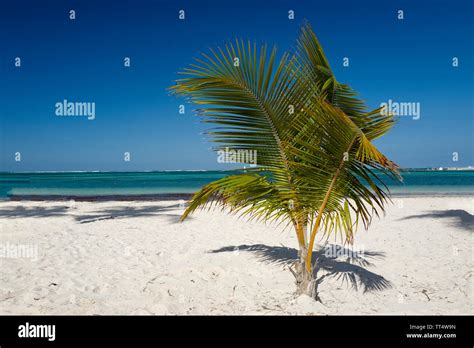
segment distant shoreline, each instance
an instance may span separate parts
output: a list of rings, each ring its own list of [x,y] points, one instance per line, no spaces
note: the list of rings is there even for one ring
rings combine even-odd
[[[82,196],[74,195],[12,195],[2,201],[55,201],[62,202],[66,201],[89,202],[125,201],[166,201],[189,200],[193,194],[185,193],[165,193],[161,194],[152,194],[130,195],[86,195]],[[406,198],[429,197],[474,197],[474,192],[456,192],[436,193],[432,192],[420,193],[405,193],[407,192],[399,193],[395,192],[391,194],[391,198]]]
[[[71,172],[59,173],[34,173],[0,174],[0,200],[11,201],[63,201],[67,200],[84,201],[155,201],[188,200],[193,194],[209,183],[223,178],[229,175],[238,174],[238,171],[213,171],[187,172],[182,172],[87,172],[75,173]],[[393,197],[423,197],[470,196],[474,195],[474,171],[452,170],[454,171],[406,170],[401,172],[403,180],[401,184],[383,176],[384,180]]]
[[[87,202],[114,201],[164,201],[187,200],[191,198],[193,194],[185,193],[165,193],[161,194],[151,194],[129,195],[86,195],[82,196],[74,195],[10,195],[5,201],[68,201],[72,200],[80,202],[82,201]]]

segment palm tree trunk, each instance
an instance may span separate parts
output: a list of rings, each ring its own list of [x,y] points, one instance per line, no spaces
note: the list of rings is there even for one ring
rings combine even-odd
[[[299,295],[304,294],[311,297],[315,297],[315,282],[313,278],[313,274],[312,270],[308,272],[306,265],[306,259],[308,251],[307,247],[299,250],[298,255],[298,259],[294,265],[294,271],[292,270],[293,274],[295,277],[297,290],[295,291]]]
[[[311,297],[315,296],[314,291],[314,282],[312,269],[308,270],[306,266],[306,260],[308,253],[308,245],[307,241],[304,243],[299,245],[298,258],[295,262],[290,270],[293,274],[295,278],[296,287],[296,291],[297,295],[305,294]],[[306,234],[306,225],[297,233],[301,236]]]
[[[293,265],[294,266],[289,268],[295,278],[296,288],[296,292],[298,295],[305,294],[312,297],[314,295],[314,291],[312,270],[308,271],[306,264],[306,260],[308,253],[308,227],[306,223],[302,221],[293,220],[295,231],[298,238],[299,245],[298,258]]]

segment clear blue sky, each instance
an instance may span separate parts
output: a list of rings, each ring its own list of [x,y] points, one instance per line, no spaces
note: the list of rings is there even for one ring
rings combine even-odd
[[[44,1],[1,0],[0,7],[0,171],[71,170],[125,170],[226,169],[225,165],[219,163],[202,134],[204,127],[188,105],[186,115],[178,114],[178,107],[183,101],[169,95],[166,90],[177,77],[176,72],[185,67],[199,54],[237,37],[277,45],[280,53],[294,47],[299,27],[305,18],[311,23],[323,46],[338,80],[350,84],[374,109],[383,101],[420,102],[421,118],[401,117],[392,132],[376,143],[383,152],[404,167],[448,166],[474,165],[473,114],[473,0],[447,1],[432,0],[356,1],[270,1],[254,0],[222,1],[182,0]],[[55,103],[63,100],[96,102],[96,118],[92,121],[82,118],[64,118],[55,116]],[[123,59],[126,55],[131,58],[131,68],[123,68]],[[22,57],[22,68],[14,68],[14,57]],[[350,67],[342,67],[342,57],[350,57]],[[186,10],[186,20],[178,20],[179,9]],[[452,57],[459,57],[459,68],[452,68]],[[131,152],[131,162],[123,161],[123,152]],[[288,10],[295,10],[296,20],[288,20]],[[14,162],[14,152],[21,152],[22,162]],[[76,20],[69,20],[68,11],[76,10]],[[404,20],[397,20],[398,9],[404,10]],[[452,162],[452,152],[459,153],[459,162]]]

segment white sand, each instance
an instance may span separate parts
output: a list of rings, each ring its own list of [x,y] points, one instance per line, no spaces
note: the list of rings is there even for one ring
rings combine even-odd
[[[107,202],[99,203],[79,202],[74,204],[58,202],[0,202],[0,246],[11,248],[21,245],[37,246],[38,259],[5,257],[0,258],[0,314],[9,314],[473,314],[473,244],[472,216],[474,209],[474,197],[395,198],[384,219],[376,220],[368,231],[360,230],[356,237],[355,250],[364,251],[363,259],[350,263],[343,256],[336,259],[328,257],[320,263],[324,269],[318,276],[326,274],[319,287],[322,304],[304,296],[295,299],[293,275],[284,267],[295,254],[296,240],[292,230],[274,226],[247,222],[219,211],[200,212],[184,223],[177,222],[180,210],[176,202]],[[223,248],[226,252],[211,252]]]

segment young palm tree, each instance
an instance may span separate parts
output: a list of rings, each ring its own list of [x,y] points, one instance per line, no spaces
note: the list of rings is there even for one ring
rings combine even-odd
[[[296,280],[297,292],[315,296],[314,266],[312,256],[316,235],[340,234],[346,242],[352,242],[355,229],[361,222],[367,229],[373,216],[383,212],[390,193],[379,177],[382,173],[399,179],[398,167],[377,150],[372,141],[386,133],[393,126],[394,118],[378,109],[368,113],[365,103],[355,98],[355,93],[349,86],[337,82],[320,45],[309,24],[302,27],[295,54],[286,53],[277,61],[275,47],[269,53],[265,44],[258,51],[256,44],[239,41],[211,51],[182,72],[185,76],[171,88],[174,93],[189,97],[192,102],[201,106],[198,112],[204,122],[216,125],[206,133],[216,145],[215,149],[250,150],[257,152],[257,166],[239,174],[229,176],[206,185],[193,195],[181,221],[198,208],[219,206],[252,219],[285,222],[294,228],[299,245],[299,258],[291,268]]]

